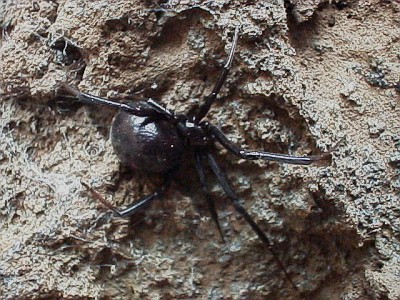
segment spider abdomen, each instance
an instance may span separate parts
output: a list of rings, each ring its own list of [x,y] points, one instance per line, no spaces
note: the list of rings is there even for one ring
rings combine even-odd
[[[166,120],[153,120],[148,117],[140,117],[121,111],[114,117],[111,129],[111,140],[116,154],[123,163],[133,168],[142,170],[151,173],[165,173],[180,164],[184,148],[183,142],[179,137],[175,126]]]

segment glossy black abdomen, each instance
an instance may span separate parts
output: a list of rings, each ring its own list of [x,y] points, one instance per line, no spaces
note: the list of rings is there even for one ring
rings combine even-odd
[[[121,111],[114,117],[111,129],[111,138],[114,149],[117,155],[122,162],[133,168],[142,170],[146,172],[163,173],[168,171],[179,165],[184,151],[184,146],[182,141],[179,137],[175,126],[166,120],[159,120],[155,121],[151,120],[146,117],[140,117]]]

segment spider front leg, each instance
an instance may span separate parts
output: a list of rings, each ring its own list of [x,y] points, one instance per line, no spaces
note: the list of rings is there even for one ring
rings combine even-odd
[[[271,253],[275,261],[284,273],[286,278],[291,284],[294,288],[297,292],[299,290],[290,277],[286,269],[281,261],[278,257],[269,240],[265,233],[263,232],[250,215],[245,209],[240,202],[239,198],[234,191],[228,179],[225,174],[221,170],[212,154],[208,152],[207,156],[208,162],[212,170],[221,186],[231,202],[236,211],[241,214],[257,235],[266,246]]]
[[[222,86],[226,79],[231,67],[238,39],[239,30],[239,26],[236,26],[234,36],[232,43],[232,47],[229,54],[228,58],[225,63],[222,70],[221,70],[217,81],[210,95],[205,98],[205,102],[199,109],[197,113],[194,118],[194,124],[198,124],[207,114],[215,100]]]
[[[286,154],[273,153],[269,152],[261,151],[246,150],[238,147],[229,140],[222,131],[215,126],[207,123],[206,127],[215,139],[224,147],[230,152],[239,157],[245,159],[249,160],[253,160],[260,159],[270,161],[275,161],[283,163],[302,165],[309,165],[315,163],[320,163],[329,159],[332,152],[336,150],[337,146],[333,147],[330,151],[319,155],[305,156],[294,156]]]
[[[171,181],[170,177],[167,177],[164,182],[162,186],[157,191],[134,202],[122,210],[120,210],[104,199],[105,198],[92,188],[86,184],[82,182],[82,185],[91,193],[92,197],[100,202],[109,209],[113,211],[117,216],[122,217],[126,217],[131,215],[135,213],[139,210],[144,208],[151,204],[154,200],[159,199],[159,200],[163,199],[165,192],[169,186]]]
[[[143,117],[155,117],[156,119],[162,117],[170,119],[175,119],[175,115],[173,113],[157,103],[153,100],[149,99],[146,101],[140,101],[129,104],[116,102],[100,97],[79,91],[79,90],[72,86],[64,83],[59,83],[60,90],[63,90],[77,98],[81,102],[85,104],[98,105],[106,106],[121,110],[136,116]]]

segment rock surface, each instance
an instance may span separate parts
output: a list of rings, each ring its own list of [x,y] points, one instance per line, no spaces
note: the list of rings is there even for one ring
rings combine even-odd
[[[300,299],[299,295],[285,278],[268,251],[233,209],[212,176],[208,173],[227,242],[222,243],[207,210],[189,155],[165,200],[128,219],[115,218],[85,190],[81,182],[87,183],[117,206],[123,206],[156,188],[161,179],[121,167],[108,139],[108,132],[114,112],[100,107],[77,107],[73,99],[56,95],[58,82],[67,82],[86,92],[117,100],[152,98],[181,113],[197,107],[211,90],[229,50],[235,25],[241,27],[239,43],[232,70],[208,119],[223,130],[234,142],[247,148],[302,155],[318,153],[329,150],[341,140],[330,165],[308,167],[239,160],[219,148],[218,161],[227,173],[247,209],[268,235],[302,296],[307,299],[400,299],[400,261],[400,109],[400,5],[397,1],[285,2],[279,0],[240,4],[236,1],[86,1],[5,1],[0,6],[1,43],[0,48],[0,180],[0,295],[2,299],[67,298],[178,299]]]

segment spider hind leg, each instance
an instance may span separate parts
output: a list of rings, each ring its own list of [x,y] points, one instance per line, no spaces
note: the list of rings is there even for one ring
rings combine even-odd
[[[217,227],[221,238],[224,243],[225,241],[222,229],[218,219],[218,215],[215,206],[214,202],[211,196],[207,182],[204,171],[204,168],[202,164],[202,160],[205,156],[196,152],[196,159],[195,163],[197,172],[198,173],[203,192],[206,198],[211,216]]]
[[[151,204],[154,200],[159,199],[159,200],[164,198],[164,195],[169,186],[171,181],[170,177],[167,177],[164,181],[163,185],[159,189],[153,193],[142,198],[132,203],[122,210],[117,208],[106,200],[103,196],[96,191],[91,187],[85,183],[81,182],[84,187],[89,191],[92,197],[114,212],[116,216],[121,217],[127,217],[132,215],[138,211],[147,207]]]

